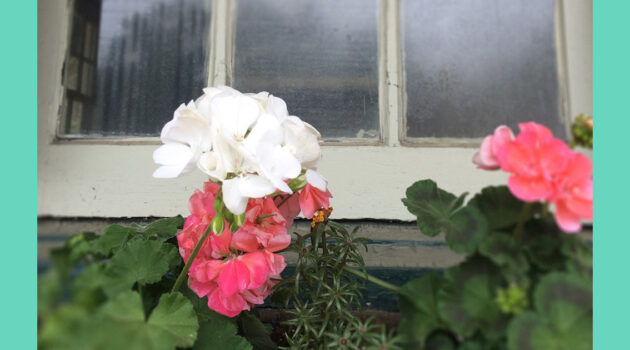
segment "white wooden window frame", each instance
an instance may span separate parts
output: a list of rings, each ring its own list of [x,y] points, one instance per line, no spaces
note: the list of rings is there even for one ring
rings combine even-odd
[[[38,1],[38,215],[65,217],[133,217],[187,215],[187,199],[194,189],[200,188],[205,178],[199,171],[173,180],[154,179],[150,176],[155,168],[151,155],[159,143],[159,138],[106,137],[95,139],[60,139],[57,134],[63,96],[62,69],[69,42],[73,0]],[[419,179],[432,178],[442,187],[455,193],[475,192],[487,185],[505,183],[507,176],[500,172],[488,172],[476,169],[471,159],[479,140],[467,139],[403,139],[405,93],[399,0],[379,0],[379,97],[381,129],[381,142],[377,145],[364,145],[354,142],[344,145],[324,145],[320,170],[328,179],[333,198],[334,218],[413,220],[400,201],[407,186]],[[566,120],[580,113],[592,114],[592,0],[556,0],[556,39],[562,112]],[[230,84],[232,71],[235,2],[230,0],[213,0],[210,36],[209,85]]]

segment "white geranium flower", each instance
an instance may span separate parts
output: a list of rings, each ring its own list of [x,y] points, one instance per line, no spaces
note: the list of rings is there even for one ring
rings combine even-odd
[[[223,199],[226,207],[235,215],[239,215],[245,212],[249,198],[260,198],[275,191],[275,186],[271,184],[268,180],[261,176],[253,174],[242,174],[234,178],[223,181]]]
[[[324,192],[326,191],[327,186],[327,182],[325,178],[320,174],[316,171],[309,169],[306,172],[306,179],[309,184],[314,187]]]
[[[224,203],[233,214],[240,214],[245,211],[249,198],[261,198],[278,190],[288,193],[293,193],[286,182],[299,176],[302,170],[307,168],[306,177],[310,184],[324,191],[326,187],[326,180],[314,170],[321,156],[319,141],[320,135],[313,127],[294,116],[290,116],[285,101],[266,92],[254,94],[245,94],[226,86],[204,88],[204,94],[194,102],[181,106],[175,111],[174,118],[163,127],[161,138],[164,144],[154,152],[154,161],[161,165],[154,173],[155,177],[172,178],[191,170],[196,166],[214,181],[222,182]]]
[[[282,123],[284,131],[284,142],[287,148],[300,162],[303,168],[310,169],[316,169],[318,163],[321,158],[321,149],[319,144],[320,134],[314,127],[295,116],[288,116]]]
[[[202,153],[211,149],[212,144],[210,134],[210,128],[208,123],[198,112],[194,103],[192,101],[187,105],[182,104],[174,113],[174,118],[165,125],[161,133],[161,139],[164,145],[158,148],[153,154],[154,162],[161,165],[152,175],[157,178],[174,178],[193,169]]]

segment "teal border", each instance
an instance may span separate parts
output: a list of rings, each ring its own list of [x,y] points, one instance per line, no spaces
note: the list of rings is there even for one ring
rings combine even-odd
[[[594,9],[594,54],[594,161],[594,268],[594,349],[619,349],[628,347],[628,314],[630,310],[630,273],[628,269],[630,258],[630,228],[625,220],[630,217],[630,187],[628,183],[630,176],[630,157],[627,152],[630,132],[630,108],[628,104],[630,97],[630,42],[628,38],[630,34],[630,1],[593,1]]]
[[[2,322],[0,347],[6,349],[36,349],[36,259],[37,247],[36,243],[37,165],[37,112],[36,89],[37,85],[36,66],[37,59],[36,32],[36,0],[0,1],[0,34],[2,46],[1,64],[2,80],[0,85],[2,100],[1,118],[2,122],[2,135],[0,139],[0,146],[2,150],[2,197],[0,208],[2,215],[2,246],[0,256],[2,260],[2,281],[0,291],[0,318]]]

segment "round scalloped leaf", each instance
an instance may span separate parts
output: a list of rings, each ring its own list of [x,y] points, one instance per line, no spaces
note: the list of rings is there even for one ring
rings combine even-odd
[[[143,233],[148,236],[154,236],[159,238],[166,239],[170,238],[176,235],[178,230],[183,227],[184,223],[184,218],[180,215],[173,217],[160,219],[155,221],[148,225],[143,228]]]
[[[534,300],[536,312],[526,312],[518,315],[510,324],[508,331],[508,342],[510,350],[540,349],[559,350],[580,350],[592,349],[592,288],[590,284],[579,276],[566,273],[554,272],[543,277],[538,285],[534,294]]]
[[[501,313],[495,301],[495,290],[501,279],[495,267],[487,260],[479,256],[473,256],[461,264],[446,270],[446,278],[449,283],[445,283],[438,294],[438,311],[441,318],[448,324],[449,328],[456,332],[460,337],[470,337],[478,330],[483,331],[487,338],[494,339],[502,335],[507,317]]]
[[[462,203],[454,195],[438,188],[436,183],[431,180],[423,180],[413,183],[406,191],[406,198],[402,199],[409,212],[417,216],[417,223],[420,230],[423,234],[428,236],[433,237],[444,231],[445,227],[444,224],[450,220],[451,212],[458,207]]]
[[[542,317],[533,312],[529,311],[520,314],[511,321],[508,327],[508,350],[536,350],[540,349],[551,350],[592,350],[592,317],[585,315],[573,321],[570,328],[560,331]]]
[[[159,281],[165,273],[169,270],[169,266],[174,265],[180,258],[177,248],[174,245],[155,240],[147,240],[139,239],[132,241],[114,255],[106,269],[106,275],[110,281],[105,288],[106,293],[111,296],[123,290],[131,288],[135,282],[143,284],[149,284]]]
[[[526,286],[528,283],[526,273],[529,269],[529,265],[523,252],[515,244],[512,237],[499,233],[493,233],[485,238],[479,245],[479,252],[500,267],[507,280],[516,284]]]
[[[129,291],[122,293],[104,305],[99,314],[99,323],[100,333],[110,334],[102,348],[117,349],[140,349],[171,350],[177,347],[189,347],[193,345],[197,336],[198,324],[196,315],[191,304],[184,296],[179,293],[166,294],[161,297],[160,301],[146,321],[139,293]]]
[[[525,203],[514,197],[507,186],[490,186],[482,189],[482,191],[473,197],[469,204],[477,207],[487,220],[489,229],[494,231],[500,229],[507,228],[515,225],[518,221]],[[538,212],[534,208],[530,213]]]
[[[590,284],[578,276],[566,273],[555,272],[547,275],[541,279],[534,294],[534,301],[536,309],[540,314],[545,316],[559,331],[563,332],[570,328],[576,319],[578,319],[585,315],[592,315],[592,288]]]
[[[457,350],[457,341],[449,334],[442,331],[438,331],[428,336],[424,349],[429,350]]]
[[[405,337],[407,342],[418,344],[423,344],[428,335],[443,325],[439,318],[437,307],[437,295],[444,282],[444,278],[435,272],[425,273],[422,277],[407,282],[400,290],[399,299],[399,308],[402,315],[402,319],[399,328],[399,333]]]
[[[452,217],[449,224],[447,224],[447,229],[445,237],[445,241],[453,251],[463,254],[469,254],[474,252],[479,244],[484,238],[488,230],[486,220],[476,207],[472,206],[467,206],[457,211]]]
[[[115,224],[114,224],[107,227],[99,238],[94,244],[94,250],[106,256],[116,252],[123,247],[126,242],[131,238],[131,236],[138,233],[136,229]]]

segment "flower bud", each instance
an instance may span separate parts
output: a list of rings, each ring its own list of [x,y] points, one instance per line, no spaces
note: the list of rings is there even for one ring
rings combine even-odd
[[[238,226],[236,227],[241,227],[243,225],[245,218],[245,213],[235,216],[234,217],[234,223]]]
[[[222,215],[216,215],[211,222],[211,228],[213,232],[216,236],[220,236],[222,233],[225,227],[225,221]]]
[[[213,207],[217,216],[221,215],[223,211],[224,205],[222,200],[218,195],[213,202]]]
[[[307,182],[306,176],[304,173],[291,180],[288,185],[291,189],[293,192],[298,191],[302,189],[306,186]]]

